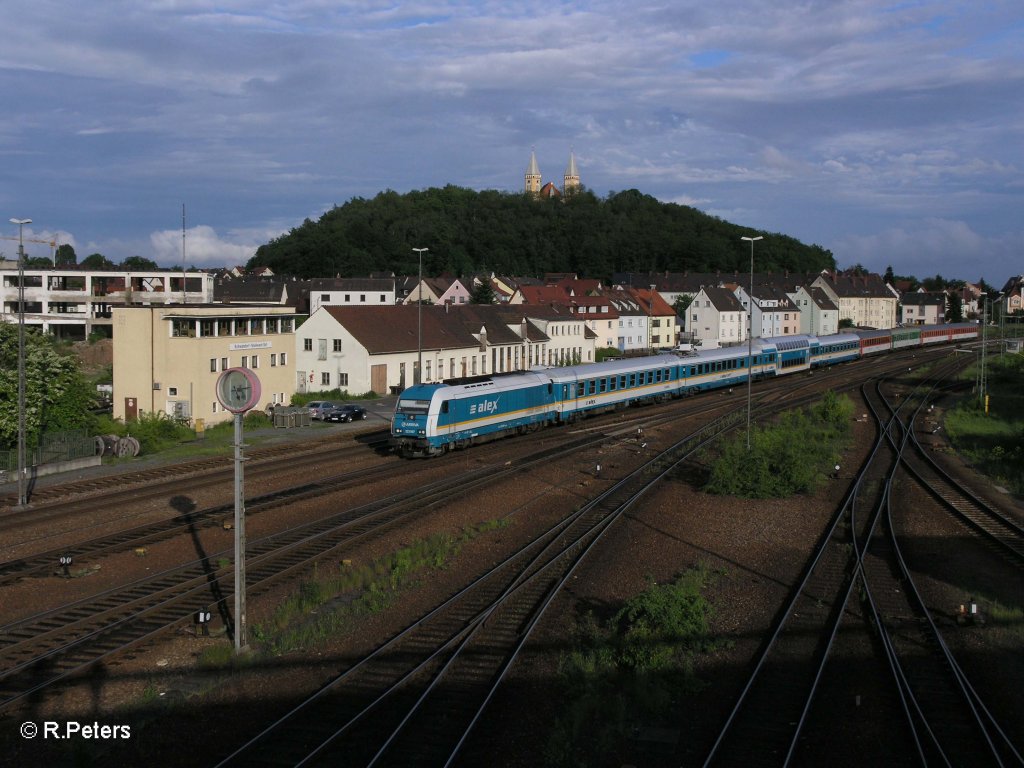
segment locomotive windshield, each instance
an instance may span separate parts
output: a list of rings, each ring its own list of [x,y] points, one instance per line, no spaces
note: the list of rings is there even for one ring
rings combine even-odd
[[[398,403],[397,411],[409,414],[418,414],[427,413],[430,402],[429,400],[407,399],[401,399]]]

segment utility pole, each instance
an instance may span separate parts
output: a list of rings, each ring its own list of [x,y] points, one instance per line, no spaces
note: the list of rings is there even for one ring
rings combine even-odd
[[[24,509],[28,506],[27,499],[26,474],[26,390],[25,361],[25,293],[23,229],[25,224],[31,224],[33,220],[11,218],[10,222],[19,225],[18,278],[18,434],[18,444],[17,448],[18,458],[17,490],[18,500],[16,509]]]

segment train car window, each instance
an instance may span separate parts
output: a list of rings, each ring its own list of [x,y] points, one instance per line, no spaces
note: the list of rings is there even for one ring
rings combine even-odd
[[[619,388],[621,389],[625,389],[626,387],[627,377],[623,375],[619,377]]]
[[[608,379],[609,387],[610,391],[616,391],[618,383],[618,377],[613,376]]]
[[[449,401],[446,400],[441,402],[441,414],[445,414],[449,413]]]
[[[585,382],[580,381],[577,385],[577,397],[583,397],[585,394]]]
[[[596,394],[596,381],[591,379],[588,383],[588,394]]]
[[[562,387],[562,399],[566,401],[569,397],[568,392],[568,385],[563,384]]]
[[[632,388],[636,386],[636,378],[635,374],[630,374],[629,377],[629,387]]]
[[[605,393],[607,390],[607,380],[602,378],[599,382],[598,392]]]

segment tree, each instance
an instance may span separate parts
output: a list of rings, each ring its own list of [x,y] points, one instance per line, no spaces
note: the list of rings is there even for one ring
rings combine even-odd
[[[679,317],[685,317],[685,314],[688,308],[692,303],[695,297],[688,294],[680,294],[673,303],[673,309]]]
[[[940,274],[936,274],[933,278],[925,278],[922,280],[922,284],[927,291],[932,292],[941,291],[946,288],[946,281]]]
[[[115,264],[100,253],[93,253],[82,260],[80,266],[87,269],[94,270],[109,270],[117,268]]]
[[[155,261],[136,255],[125,258],[121,265],[122,269],[130,271],[139,271],[156,270],[160,268]]]
[[[75,358],[59,352],[53,337],[29,330],[25,336],[25,399],[26,445],[30,447],[36,445],[42,432],[85,427],[92,421],[89,412],[94,394],[81,374]],[[17,445],[18,431],[18,328],[15,324],[0,323],[0,446],[12,447]]]
[[[470,304],[491,304],[495,303],[495,296],[494,291],[489,279],[484,278],[473,290],[470,297]]]
[[[959,290],[951,291],[948,295],[948,308],[946,314],[946,320],[950,322],[962,322],[964,318],[963,313],[963,309],[962,296]]]
[[[69,244],[62,244],[56,249],[54,261],[56,267],[70,267],[77,265],[77,257],[74,248]]]
[[[886,284],[893,285],[896,279],[891,264],[886,269],[884,276],[884,281]]]

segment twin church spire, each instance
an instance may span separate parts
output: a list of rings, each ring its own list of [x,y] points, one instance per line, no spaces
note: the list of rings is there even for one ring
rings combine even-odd
[[[542,178],[536,158],[535,151],[531,150],[530,162],[525,175],[525,192],[538,197],[555,197],[563,195],[569,196],[580,189],[580,178],[574,153],[571,149],[567,167],[563,179],[563,187],[561,191],[551,182],[542,185]]]

